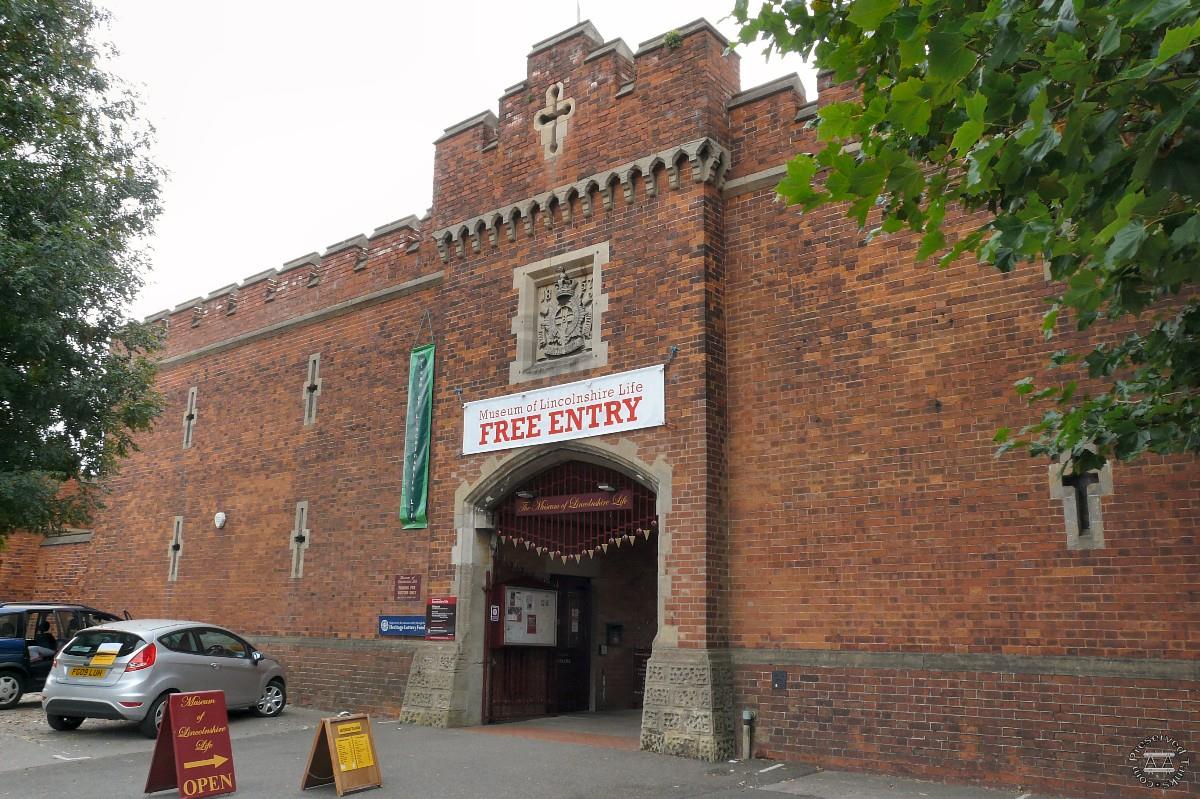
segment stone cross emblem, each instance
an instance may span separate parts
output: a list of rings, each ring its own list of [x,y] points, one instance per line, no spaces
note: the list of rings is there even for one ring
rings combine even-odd
[[[574,115],[575,103],[572,98],[562,99],[564,88],[562,81],[551,85],[546,92],[546,106],[538,111],[534,119],[534,128],[540,133],[545,159],[553,159],[560,153],[567,135],[569,118]]]

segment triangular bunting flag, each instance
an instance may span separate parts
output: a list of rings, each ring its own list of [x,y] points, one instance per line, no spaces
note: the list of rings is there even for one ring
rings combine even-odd
[[[646,529],[642,531],[642,532],[646,540],[648,540],[651,534],[651,530],[650,529]]]
[[[605,543],[601,545],[601,547],[604,553],[607,553],[609,544]]]

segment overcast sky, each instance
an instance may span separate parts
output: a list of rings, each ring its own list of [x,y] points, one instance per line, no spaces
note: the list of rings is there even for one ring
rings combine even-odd
[[[575,0],[519,0],[513,3],[433,2],[282,2],[214,0],[201,4],[138,0],[96,0],[113,13],[108,37],[122,53],[111,68],[141,91],[143,115],[157,128],[156,161],[171,173],[163,190],[164,212],[149,243],[154,268],[132,313],[143,317],[407,215],[423,215],[431,203],[433,143],[445,127],[487,109],[495,111],[503,89],[524,79],[530,45],[576,24]],[[630,48],[703,15],[732,39],[737,26],[725,19],[734,1],[580,0],[580,11],[606,39],[623,38]],[[797,58],[764,60],[760,44],[741,51],[743,89],[798,71],[814,97],[813,79]]]

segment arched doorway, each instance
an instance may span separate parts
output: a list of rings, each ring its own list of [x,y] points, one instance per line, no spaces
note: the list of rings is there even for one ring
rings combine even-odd
[[[504,495],[492,498],[492,562],[486,600],[483,721],[495,722],[582,711],[638,711],[642,705],[647,661],[657,632],[658,508],[656,493],[639,478],[606,464],[571,458],[529,469],[506,486]]]

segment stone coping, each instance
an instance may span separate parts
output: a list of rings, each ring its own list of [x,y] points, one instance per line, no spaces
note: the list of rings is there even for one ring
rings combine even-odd
[[[498,120],[494,112],[490,110],[486,110],[444,129],[443,134],[434,141],[435,145],[451,138],[471,128],[482,124],[494,130],[498,124]]]
[[[1025,674],[1153,680],[1200,681],[1200,660],[1040,655],[1021,655],[997,653],[974,653],[741,648],[732,648],[734,665],[746,666],[771,665],[816,668],[847,668],[854,669]]]
[[[583,35],[590,39],[596,45],[600,45],[604,42],[603,38],[590,20],[584,20],[569,28],[540,41],[533,45],[527,57],[531,57],[577,35]]]
[[[444,275],[441,270],[421,277],[295,317],[287,319],[176,355],[159,360],[160,365],[171,365],[181,363],[201,356],[223,351],[243,344],[273,335],[287,329],[317,322],[349,311],[358,307],[377,303],[398,296],[427,288],[440,283]]]
[[[774,94],[790,90],[795,92],[800,99],[801,104],[805,104],[807,100],[802,82],[798,73],[792,73],[740,92],[729,99],[725,105],[727,110],[756,101]]]
[[[706,31],[713,35],[724,47],[728,48],[730,43],[718,29],[704,18],[699,18],[678,28],[659,35],[640,44],[635,56],[641,56],[648,52],[665,45],[665,39],[669,33],[678,33],[682,38],[696,32]],[[731,55],[737,56],[736,52]]]

